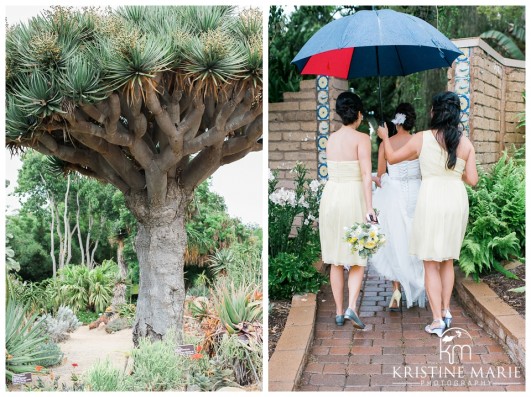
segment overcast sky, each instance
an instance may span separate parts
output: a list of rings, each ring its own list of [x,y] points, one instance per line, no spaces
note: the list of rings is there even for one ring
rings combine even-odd
[[[219,168],[213,176],[212,189],[223,196],[231,216],[239,217],[244,223],[255,223],[262,226],[263,222],[262,209],[264,191],[263,186],[264,166],[265,162],[263,152],[255,152],[248,155],[243,159]],[[25,21],[29,18],[40,14],[45,7],[37,6],[6,6],[5,11],[8,24]],[[5,179],[10,180],[10,186],[5,194],[12,192],[15,186],[18,172],[21,164],[19,157],[13,157],[4,149],[6,160]],[[18,206],[17,199],[4,195],[6,208],[8,213]],[[80,2],[71,2],[70,5],[75,4]],[[91,1],[92,5],[97,4]]]

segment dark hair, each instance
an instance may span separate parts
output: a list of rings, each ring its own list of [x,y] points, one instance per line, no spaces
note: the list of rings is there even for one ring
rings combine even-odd
[[[407,131],[411,131],[415,125],[416,119],[416,113],[414,107],[409,103],[400,103],[397,107],[395,112],[395,116],[398,113],[404,114],[406,117],[406,119],[402,125],[405,130]]]
[[[432,102],[432,115],[430,127],[437,130],[437,138],[440,144],[442,142],[439,137],[442,132],[442,139],[444,142],[444,146],[449,155],[445,166],[449,169],[454,169],[457,158],[457,149],[463,132],[459,129],[460,119],[460,101],[458,96],[453,92],[448,91],[434,95]]]
[[[354,123],[358,118],[358,113],[363,111],[363,105],[359,96],[349,91],[345,91],[339,95],[336,101],[336,112],[340,117],[344,125],[348,125]]]

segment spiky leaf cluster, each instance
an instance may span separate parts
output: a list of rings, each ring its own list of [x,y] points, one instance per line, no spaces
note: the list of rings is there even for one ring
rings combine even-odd
[[[262,29],[261,12],[252,9],[239,12],[232,6],[125,6],[115,9],[79,8],[56,6],[22,24],[8,27],[6,33],[6,144],[13,152],[27,146],[60,159],[55,168],[64,172],[73,170],[112,183],[124,192],[147,190],[150,198],[164,194],[166,182],[155,183],[154,179],[169,178],[192,189],[220,166],[236,160],[253,150],[260,150],[262,65]]]
[[[211,7],[168,7],[124,6],[115,10],[88,8],[79,10],[68,7],[56,6],[31,19],[28,23],[8,27],[6,42],[7,86],[9,101],[23,108],[25,116],[36,116],[42,124],[55,113],[61,113],[61,103],[70,99],[75,104],[98,103],[120,88],[125,88],[131,96],[138,85],[142,90],[157,73],[170,71],[181,77],[187,77],[190,85],[196,84],[210,92],[225,84],[230,84],[237,80],[251,77],[261,83],[262,49],[262,25],[260,12],[250,9],[235,16],[235,8],[227,6]],[[32,131],[17,115],[8,111],[9,134],[8,141],[13,139],[17,130],[21,137]]]

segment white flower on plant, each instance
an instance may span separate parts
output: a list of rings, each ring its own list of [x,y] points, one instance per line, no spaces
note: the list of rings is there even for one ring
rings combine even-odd
[[[288,205],[292,207],[296,207],[296,196],[294,191],[288,189],[282,188],[270,194],[269,199],[275,204],[282,206]]]
[[[304,221],[304,225],[309,225],[310,222],[309,219],[305,219]]]
[[[318,180],[312,180],[312,181],[309,186],[311,191],[315,193],[316,192],[317,192],[321,184],[320,183]]]
[[[305,197],[300,197],[299,202],[298,200],[298,204],[305,208],[309,208],[309,204],[308,203],[304,198]]]
[[[269,181],[273,181],[275,178],[275,177],[272,171],[270,170],[269,169],[269,174],[268,179]]]

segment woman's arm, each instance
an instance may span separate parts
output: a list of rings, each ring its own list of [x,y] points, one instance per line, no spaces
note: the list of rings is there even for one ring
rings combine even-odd
[[[399,149],[395,150],[392,147],[389,140],[387,126],[383,127],[381,125],[378,129],[378,133],[379,137],[384,141],[382,143],[384,146],[386,160],[391,164],[395,164],[399,162],[407,160],[414,156],[415,157],[419,156],[422,145],[422,134],[420,133],[415,134],[406,144]]]
[[[462,180],[471,186],[475,186],[478,182],[479,178],[478,176],[476,164],[475,151],[473,146],[471,142],[469,142],[471,147],[468,158],[467,157],[464,173],[463,171]]]
[[[384,146],[382,141],[379,146],[378,155],[378,161],[377,176],[380,177],[387,171],[386,163]]]
[[[381,176],[387,171],[384,148],[382,142],[379,146],[378,155],[378,161],[377,176],[373,176],[372,179],[374,181],[377,186],[381,188]]]
[[[367,215],[368,214],[375,216],[374,211],[372,205],[372,175],[371,152],[371,144],[369,136],[362,135],[360,142],[358,145],[358,157],[360,165],[363,187],[363,191],[365,199]]]

